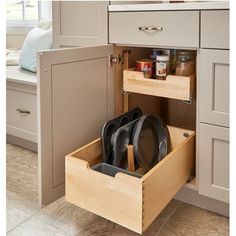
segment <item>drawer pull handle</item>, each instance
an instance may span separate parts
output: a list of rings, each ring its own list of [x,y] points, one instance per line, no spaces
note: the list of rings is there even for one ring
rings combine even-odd
[[[30,111],[23,109],[17,108],[16,111],[21,114],[30,114]]]
[[[159,26],[157,27],[139,27],[139,30],[142,31],[162,31],[163,29],[163,27]]]

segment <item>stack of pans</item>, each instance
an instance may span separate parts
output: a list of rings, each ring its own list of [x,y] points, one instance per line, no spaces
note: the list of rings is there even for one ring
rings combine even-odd
[[[132,172],[127,171],[128,167],[127,158],[127,148],[130,143],[134,146],[135,169],[142,168],[144,172],[147,172],[160,161],[168,154],[169,147],[169,134],[168,129],[164,122],[160,118],[155,115],[150,114],[146,115],[142,115],[140,108],[136,108],[126,113],[105,123],[102,130],[103,161],[105,163],[109,164],[111,169],[116,168],[124,170],[129,174],[133,175]],[[102,169],[98,164],[94,169],[98,171]]]

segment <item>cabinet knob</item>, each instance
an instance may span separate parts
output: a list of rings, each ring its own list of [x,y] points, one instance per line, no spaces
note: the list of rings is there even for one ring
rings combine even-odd
[[[142,31],[162,31],[163,29],[163,27],[159,26],[157,27],[139,27],[139,30]]]
[[[17,108],[16,111],[21,114],[30,114],[30,111],[26,110],[22,108]]]

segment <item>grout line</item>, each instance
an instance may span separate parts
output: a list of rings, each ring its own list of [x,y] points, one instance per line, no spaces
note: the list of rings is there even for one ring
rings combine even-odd
[[[160,233],[160,232],[168,222],[172,216],[173,216],[176,211],[180,206],[179,203],[176,207],[170,214],[166,219],[164,223],[162,225],[157,232],[157,234]]]

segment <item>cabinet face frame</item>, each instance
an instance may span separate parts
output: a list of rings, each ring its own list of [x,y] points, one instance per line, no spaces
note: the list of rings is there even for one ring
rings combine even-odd
[[[199,155],[199,193],[206,196],[225,202],[229,203],[229,184],[229,180],[227,180],[227,173],[229,176],[229,128],[221,127],[212,125],[204,124],[200,124],[200,128]],[[223,169],[220,172],[220,166]],[[220,159],[227,159],[224,161]],[[222,186],[227,184],[228,186]]]

